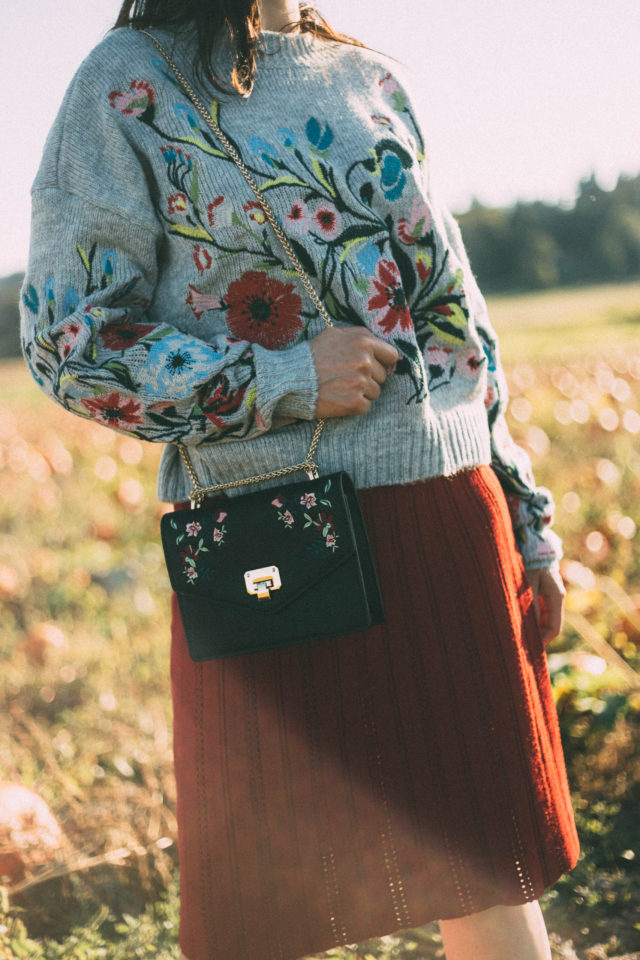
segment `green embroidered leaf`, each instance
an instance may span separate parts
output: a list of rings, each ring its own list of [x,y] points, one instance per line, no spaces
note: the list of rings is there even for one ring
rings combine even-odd
[[[273,270],[277,266],[278,266],[277,262],[267,261],[259,261],[253,265],[252,269],[261,270]]]
[[[328,480],[326,484],[323,492],[326,494],[330,490],[331,486],[331,480]]]
[[[178,526],[175,520],[175,519],[172,518],[170,521],[170,525],[173,529],[177,530],[178,528]]]
[[[210,115],[212,119],[215,123],[219,125],[219,116],[220,104],[218,100],[214,99],[212,102],[210,109]]]
[[[264,182],[260,187],[260,191],[262,192],[275,187],[283,185],[298,186],[308,188],[309,184],[293,176],[283,176]]]
[[[179,545],[185,538],[186,534],[182,533],[176,540],[176,545]]]
[[[330,530],[330,524],[326,524],[323,528],[322,533],[324,537],[326,537]]]
[[[381,225],[371,224],[357,224],[349,227],[340,234],[336,241],[337,244],[342,245],[354,241],[363,241],[368,238],[381,232]]]
[[[189,143],[196,146],[204,152],[212,156],[227,159],[227,154],[219,149],[211,147],[207,143],[200,139],[195,137],[181,137],[178,142],[183,143]]]
[[[199,179],[198,164],[196,160],[194,163],[193,170],[190,193],[190,198],[195,208],[198,208],[199,202]]]
[[[320,182],[328,191],[332,197],[336,198],[336,192],[327,179],[327,171],[323,164],[320,163],[315,155],[312,159],[312,166],[317,178]]]
[[[150,334],[143,337],[140,342],[145,343],[151,343],[159,341],[171,333],[173,328],[167,326],[163,326]]]
[[[373,186],[370,182],[366,182],[360,189],[360,200],[367,206],[370,208],[374,193]]]
[[[89,259],[85,250],[80,244],[76,244],[76,248],[79,254],[86,272],[89,274],[91,273],[91,265]]]
[[[138,387],[128,367],[120,361],[116,360],[111,360],[102,365],[104,369],[108,369],[114,376],[116,380],[128,390],[132,392],[137,392]]]
[[[317,270],[311,257],[307,251],[298,241],[291,237],[289,237],[289,242],[307,274],[313,277],[317,277]]]
[[[169,227],[170,232],[196,240],[203,240],[212,242],[213,239],[207,231],[200,227],[196,227],[185,225],[172,224]]]
[[[462,344],[466,342],[466,334],[447,319],[436,313],[432,313],[427,314],[426,321],[429,327],[441,338],[457,345]]]

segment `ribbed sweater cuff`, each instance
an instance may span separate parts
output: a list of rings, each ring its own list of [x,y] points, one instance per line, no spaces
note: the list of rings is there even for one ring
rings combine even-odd
[[[310,420],[314,419],[318,395],[318,380],[310,342],[305,341],[286,350],[270,350],[254,345],[254,351],[257,379],[257,407],[268,424],[275,415]]]

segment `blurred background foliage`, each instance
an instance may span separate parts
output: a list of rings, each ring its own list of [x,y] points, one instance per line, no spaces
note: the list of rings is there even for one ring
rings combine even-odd
[[[50,824],[45,848],[33,813],[33,837],[25,829],[18,858],[10,837],[0,835],[0,872],[8,876],[0,892],[0,957],[90,960],[97,957],[177,959],[178,894],[169,676],[169,590],[159,539],[159,518],[168,507],[156,501],[155,484],[160,449],[68,414],[39,393],[20,360],[3,360],[0,411],[0,652],[3,660],[2,711],[5,722],[0,747],[0,781],[29,788],[46,802],[60,828]],[[490,310],[499,332],[511,393],[509,427],[531,456],[538,481],[552,488],[557,498],[557,529],[566,542],[563,572],[568,585],[566,626],[547,650],[583,852],[576,868],[542,897],[555,959],[640,958],[640,551],[640,281],[490,298]],[[608,224],[626,223],[629,238],[637,229],[611,196],[591,201],[587,186],[573,213],[534,205],[502,212],[473,209],[463,230],[472,247],[493,217],[495,237],[537,220],[540,232],[529,259],[538,262],[542,234],[558,239],[565,214],[582,218],[582,239],[572,247],[581,270],[599,263],[596,241]],[[340,960],[399,960],[410,955],[433,960],[443,955],[436,924],[428,928],[330,953]],[[633,199],[626,209],[638,209],[639,180],[621,184]],[[611,203],[611,219],[602,215],[589,221],[596,204]],[[500,256],[520,256],[505,241]]]

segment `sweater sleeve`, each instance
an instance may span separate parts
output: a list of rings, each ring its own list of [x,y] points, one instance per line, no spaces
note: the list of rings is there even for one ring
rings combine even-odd
[[[275,417],[313,419],[318,381],[308,341],[280,352],[222,335],[207,341],[181,331],[170,318],[152,321],[147,311],[154,296],[158,272],[158,237],[150,225],[135,223],[119,212],[105,208],[55,187],[34,190],[30,260],[21,296],[21,337],[24,356],[39,387],[70,411],[149,441],[211,442],[226,436],[249,438],[271,429]]]
[[[442,212],[449,241],[465,265],[465,289],[486,356],[488,377],[485,402],[491,437],[491,464],[501,483],[509,506],[518,548],[522,555],[525,567],[531,569],[548,567],[562,557],[562,542],[553,529],[554,501],[551,493],[547,488],[536,485],[529,456],[524,449],[516,444],[509,431],[505,416],[508,405],[508,387],[501,362],[498,339],[490,321],[486,304],[470,268],[458,224],[445,208]]]
[[[162,268],[166,239],[156,206],[156,188],[148,158],[124,112],[113,108],[106,91],[120,84],[130,62],[145,63],[136,46],[144,41],[133,31],[115,32],[99,45],[81,65],[69,87],[45,145],[42,161],[32,191],[32,221],[29,263],[21,295],[21,336],[23,353],[39,387],[70,411],[149,441],[207,443],[229,438],[252,438],[291,418],[313,419],[317,397],[317,377],[310,345],[305,341],[279,351],[221,334],[201,336],[183,330],[169,303],[161,303]],[[151,89],[144,81],[135,82],[145,92]]]

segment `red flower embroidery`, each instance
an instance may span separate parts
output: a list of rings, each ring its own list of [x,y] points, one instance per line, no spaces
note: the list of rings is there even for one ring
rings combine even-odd
[[[152,105],[155,99],[155,94],[153,89],[147,82],[140,80],[134,80],[130,85],[130,91],[124,93],[119,91],[112,91],[109,95],[109,99],[111,106],[115,109],[120,110],[123,114],[131,116],[140,116]]]
[[[401,330],[410,330],[413,326],[398,268],[394,262],[382,259],[377,263],[376,276],[372,278],[369,292],[368,311],[374,312],[373,323],[386,334],[392,334],[399,325]]]
[[[211,255],[207,249],[200,246],[201,245],[196,245],[193,252],[193,256],[194,262],[198,270],[201,275],[211,267],[213,261]]]
[[[154,324],[143,324],[130,322],[126,321],[116,321],[106,324],[100,332],[100,336],[105,348],[115,351],[121,351],[126,349],[154,330]]]
[[[231,387],[227,378],[223,374],[213,380],[215,386],[212,392],[207,393],[208,387],[203,388],[199,395],[199,404],[205,417],[221,430],[226,426],[224,416],[237,412],[242,406],[247,386],[235,390]]]
[[[256,201],[250,201],[242,206],[245,212],[249,213],[250,219],[262,227],[267,221],[267,217],[261,205]]]
[[[215,212],[217,207],[221,205],[224,201],[224,196],[222,195],[215,198],[212,202],[208,204],[207,210],[208,220],[210,226],[215,226]]]
[[[314,223],[326,240],[332,240],[336,238],[340,231],[342,224],[342,218],[336,207],[329,203],[325,203],[317,207],[313,215]]]
[[[178,212],[184,212],[187,208],[187,198],[185,194],[181,192],[178,192],[168,198],[168,212],[170,215]]]
[[[260,271],[248,271],[230,285],[224,299],[227,306],[227,323],[231,333],[241,339],[256,343],[269,349],[281,349],[295,340],[303,325],[300,315],[302,304],[301,298],[295,293],[293,284],[285,284]]]
[[[129,428],[143,424],[144,420],[141,414],[142,404],[130,397],[123,396],[115,391],[108,395],[104,395],[89,399],[81,399],[82,404],[97,421],[111,427],[118,428]]]

